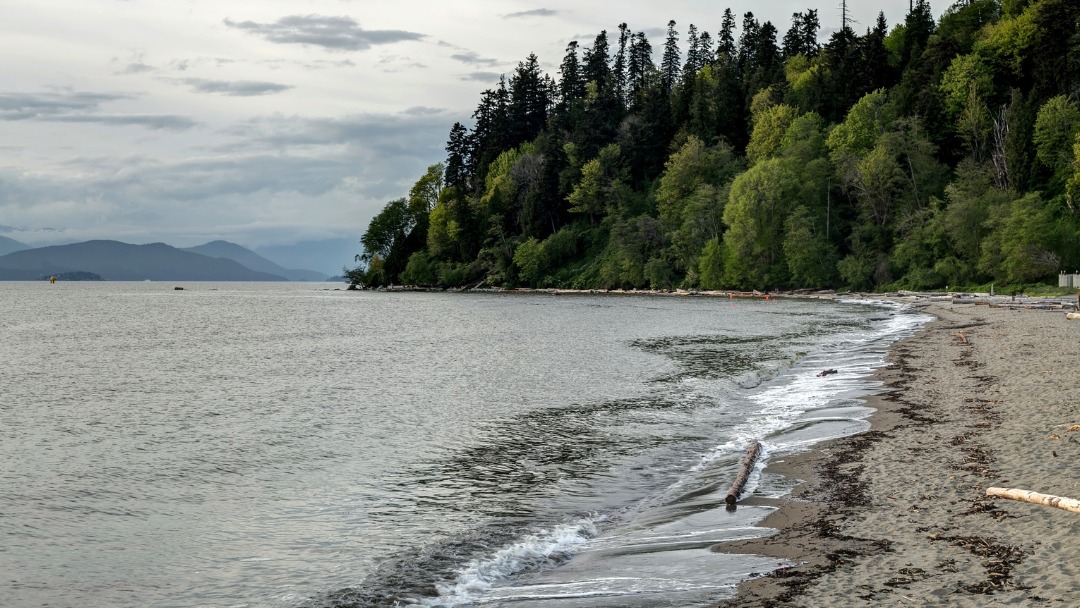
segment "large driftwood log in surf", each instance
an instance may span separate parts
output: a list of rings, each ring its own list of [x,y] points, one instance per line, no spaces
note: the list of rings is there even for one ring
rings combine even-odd
[[[726,496],[726,503],[733,506],[738,500],[742,493],[761,451],[761,444],[757,441],[753,441],[749,445],[740,469]]]
[[[1080,500],[1038,493],[1020,489],[989,487],[986,491],[987,496],[1002,498],[1053,507],[1076,513],[1080,513]]]

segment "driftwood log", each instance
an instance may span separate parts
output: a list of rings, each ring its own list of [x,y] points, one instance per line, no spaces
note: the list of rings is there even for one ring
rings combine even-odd
[[[1070,320],[1080,320],[1080,312],[1076,313],[1068,313],[1066,314],[1066,318]]]
[[[743,491],[756,462],[760,455],[761,449],[761,444],[757,441],[752,441],[748,447],[740,469],[727,494],[726,499],[726,503],[730,505],[734,505],[740,497]]]
[[[1020,489],[991,487],[986,490],[986,496],[1002,498],[1035,504],[1053,507],[1076,513],[1080,513],[1080,500],[1038,493]]]

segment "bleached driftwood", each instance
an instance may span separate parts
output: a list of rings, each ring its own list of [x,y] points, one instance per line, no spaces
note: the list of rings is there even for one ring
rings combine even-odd
[[[1066,314],[1066,318],[1070,320],[1080,320],[1080,312],[1076,313],[1068,313]]]
[[[1028,490],[1004,488],[991,487],[986,490],[986,496],[1002,498],[1053,507],[1076,513],[1080,513],[1080,500],[1033,492]]]
[[[726,497],[726,503],[730,505],[734,505],[740,497],[757,460],[760,455],[761,447],[759,441],[753,441],[749,445],[740,470],[730,488]]]

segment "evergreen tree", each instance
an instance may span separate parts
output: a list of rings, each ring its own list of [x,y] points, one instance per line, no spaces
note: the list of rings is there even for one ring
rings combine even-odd
[[[704,63],[701,57],[700,39],[697,27],[691,23],[688,28],[688,41],[687,45],[688,49],[685,61],[683,65],[683,81],[691,80],[696,73]]]
[[[546,83],[540,71],[538,59],[535,54],[530,54],[524,62],[520,62],[511,78],[507,111],[506,141],[505,146],[515,147],[525,142],[534,139],[547,122],[547,111],[549,104]]]
[[[736,26],[735,19],[730,8],[726,8],[724,12],[721,28],[717,38],[716,59],[717,63],[722,65],[732,63],[736,60],[737,52],[737,48],[734,35]]]
[[[713,42],[711,35],[708,31],[703,31],[699,38],[699,56],[697,65],[697,69],[699,70],[712,62],[714,57]]]
[[[610,60],[609,45],[606,31],[602,31],[595,39],[592,47],[585,50],[583,72],[585,83],[594,83],[598,91],[610,90],[612,83]]]
[[[819,53],[820,47],[818,40],[818,33],[820,29],[820,24],[818,16],[818,11],[815,9],[809,9],[802,15],[802,22],[800,30],[802,35],[802,48],[801,53],[810,58],[816,57]]]
[[[802,12],[797,12],[792,15],[792,24],[783,38],[782,49],[784,57],[788,58],[798,55],[808,55],[804,45],[806,37],[806,33],[804,32],[805,16]]]
[[[621,109],[625,109],[628,104],[628,53],[631,34],[626,23],[620,23],[619,28],[618,50],[615,58],[612,72],[612,76],[614,81],[614,92]]]
[[[469,135],[466,129],[460,122],[456,122],[451,129],[446,149],[448,155],[445,172],[445,182],[447,186],[452,186],[462,192],[467,192],[471,190],[469,186],[472,179],[469,168],[471,161],[471,144]]]
[[[680,52],[678,46],[678,33],[675,28],[676,22],[673,20],[668,22],[667,31],[667,37],[665,42],[660,70],[661,74],[661,88],[664,94],[670,96],[678,79],[680,72]]]
[[[560,71],[559,89],[560,101],[564,106],[568,106],[575,101],[584,98],[585,88],[578,53],[578,42],[574,40],[568,43],[565,56],[560,66]]]
[[[636,108],[640,105],[643,92],[647,89],[656,69],[652,59],[652,48],[644,32],[638,32],[632,36],[628,62],[628,92],[631,98],[631,107]]]

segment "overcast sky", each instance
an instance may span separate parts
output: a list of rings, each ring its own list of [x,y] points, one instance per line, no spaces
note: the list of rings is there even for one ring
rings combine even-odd
[[[35,246],[97,238],[191,246],[219,238],[254,247],[336,238],[359,239],[369,220],[389,200],[403,195],[429,164],[442,161],[448,132],[454,121],[468,122],[481,93],[532,51],[553,76],[570,39],[588,47],[600,29],[615,33],[620,22],[645,33],[659,52],[667,20],[675,19],[683,36],[690,22],[716,35],[724,8],[773,21],[783,35],[793,12],[817,7],[825,36],[839,24],[839,0],[816,6],[802,1],[583,1],[398,0],[2,0],[0,12],[0,234]],[[883,9],[891,27],[907,12],[907,0],[851,1],[849,9],[864,30]]]

